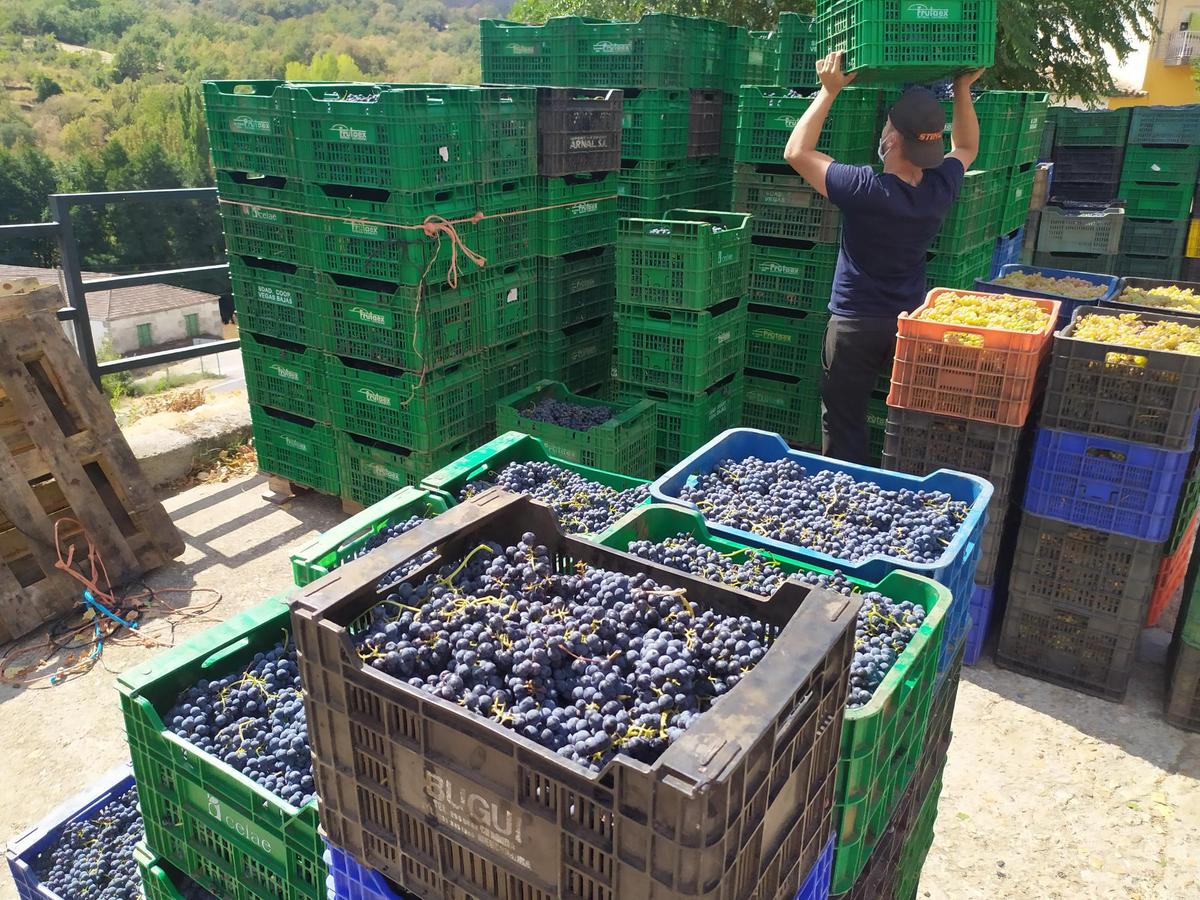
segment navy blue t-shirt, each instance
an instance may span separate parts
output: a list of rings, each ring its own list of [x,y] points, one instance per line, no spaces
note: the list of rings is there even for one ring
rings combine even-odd
[[[965,170],[959,160],[947,157],[939,167],[925,171],[921,182],[914,187],[893,174],[875,172],[871,167],[832,163],[826,173],[827,196],[842,212],[841,242],[830,303],[830,312],[847,317],[893,317],[916,308],[924,300],[926,254],[961,187]]]

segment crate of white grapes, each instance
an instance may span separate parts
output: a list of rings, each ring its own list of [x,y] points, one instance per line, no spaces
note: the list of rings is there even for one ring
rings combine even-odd
[[[424,900],[449,900],[502,883],[513,896],[728,900],[795,895],[830,834],[840,732],[859,601],[821,588],[787,582],[769,599],[699,579],[560,532],[550,507],[492,488],[342,568],[340,578],[313,583],[292,596],[293,626],[299,645],[322,822],[330,842]]]

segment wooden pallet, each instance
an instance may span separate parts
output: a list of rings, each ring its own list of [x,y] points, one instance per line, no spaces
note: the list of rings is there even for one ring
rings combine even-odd
[[[183,553],[183,540],[144,478],[104,396],[96,388],[54,314],[63,303],[59,288],[22,284],[0,285],[0,642],[15,639],[69,611],[81,598],[83,586],[57,567],[55,528],[60,519],[59,540],[64,556],[73,545],[76,559],[86,559],[88,536],[102,558],[115,587]]]

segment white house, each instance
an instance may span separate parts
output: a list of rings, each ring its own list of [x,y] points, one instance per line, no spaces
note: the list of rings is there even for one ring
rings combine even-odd
[[[191,342],[195,338],[219,339],[223,332],[217,295],[164,284],[139,286],[87,292],[88,312],[95,344],[98,348],[107,337],[118,354],[128,355]],[[61,272],[56,269],[0,265],[0,280],[8,278],[35,277],[43,284],[61,284]],[[83,272],[83,283],[106,276],[99,273]],[[69,323],[63,324],[73,341],[73,332]]]

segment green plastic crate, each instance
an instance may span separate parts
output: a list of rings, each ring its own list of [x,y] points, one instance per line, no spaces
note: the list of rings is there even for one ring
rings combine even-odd
[[[914,820],[901,850],[895,882],[896,886],[895,897],[900,898],[916,898],[923,867],[934,839],[934,831],[943,784],[943,773],[939,772],[924,799]]]
[[[756,428],[781,435],[789,444],[804,448],[820,448],[821,442],[820,369],[805,376],[782,375],[748,368],[745,372],[745,396],[742,420],[745,427]]]
[[[836,893],[847,891],[863,868],[921,761],[944,629],[944,619],[953,600],[948,589],[932,580],[896,570],[876,584],[850,579],[858,592],[876,591],[892,599],[920,604],[928,612],[925,620],[866,705],[844,712],[833,821],[838,835],[832,890]],[[727,556],[747,552],[746,546],[712,535],[698,512],[661,504],[636,508],[596,538],[600,544],[626,552],[632,540],[658,541],[684,532]],[[755,550],[789,573],[804,572],[819,576],[830,572],[783,556]]]
[[[1102,274],[1117,274],[1117,254],[1083,254],[1050,252],[1038,250],[1033,253],[1033,266],[1069,271]]]
[[[780,12],[775,33],[777,46],[776,70],[771,83],[791,88],[816,86],[818,82],[815,68],[817,59],[817,37],[814,17],[793,12]],[[744,84],[753,84],[757,82],[748,81]]]
[[[195,883],[174,866],[152,852],[142,840],[134,847],[134,858],[138,865],[145,900],[188,900],[198,895]],[[232,892],[226,896],[235,896]]]
[[[797,122],[811,104],[813,96],[794,96],[788,87],[748,86],[741,87],[735,162],[778,165],[782,162],[783,149]],[[841,92],[824,125],[816,149],[829,154],[840,162],[863,164],[875,162],[879,132],[878,116],[881,93],[875,89],[849,87]]]
[[[834,204],[786,166],[755,166],[748,164],[735,164],[733,187],[733,209],[752,214],[751,229],[754,238],[773,238],[778,240],[835,244],[840,240],[841,212]]]
[[[604,315],[612,315],[615,296],[615,273],[614,250],[609,246],[592,248],[557,257],[539,257],[537,261],[539,286],[538,328],[543,331],[555,331]]]
[[[744,375],[739,371],[699,394],[690,396],[673,393],[665,390],[620,382],[616,385],[616,395],[620,403],[649,398],[656,403],[657,433],[657,469],[662,473],[721,432],[739,424],[742,418],[744,397]]]
[[[1036,163],[1031,162],[1023,165],[1010,167],[1007,171],[1007,180],[999,226],[999,234],[1007,234],[1023,226],[1028,216],[1036,173]]]
[[[455,226],[467,247],[486,258],[486,266],[503,266],[535,255],[539,239],[538,182],[536,176],[481,184],[477,189],[477,208],[486,216],[478,225],[464,224]],[[460,255],[460,266],[465,264]]]
[[[679,209],[670,211],[659,219],[623,219],[619,221],[616,263],[618,297],[624,302],[671,309],[700,311],[724,300],[741,297],[746,293],[749,262],[750,216],[739,213]]]
[[[1126,147],[1121,175],[1122,179],[1132,182],[1171,183],[1195,183],[1200,166],[1200,144],[1182,147],[1145,146],[1131,144]]]
[[[694,162],[684,159],[658,161],[630,159],[623,159],[618,182],[618,196],[657,197],[672,195],[695,189],[696,169]]]
[[[656,13],[643,15],[638,22],[617,22],[569,17],[574,34],[572,42],[572,61],[575,67],[574,86],[589,87],[656,88],[685,87],[711,86],[696,78],[697,61],[691,58],[689,20],[681,16]],[[714,61],[719,62],[719,53]]]
[[[1170,257],[1154,255],[1140,255],[1121,253],[1116,256],[1114,270],[1123,277],[1135,277],[1165,279],[1177,279],[1181,270],[1182,259],[1178,257]]]
[[[312,271],[289,264],[231,254],[229,258],[229,274],[239,329],[307,346],[318,346],[322,341],[319,303]]]
[[[927,254],[926,267],[926,282],[928,287],[946,287],[960,289],[972,289],[976,279],[986,278],[990,273],[993,245],[989,242],[974,249],[959,253],[945,252],[931,252]]]
[[[474,354],[480,346],[482,327],[482,299],[486,294],[486,280],[479,277],[467,279],[456,289],[439,282],[422,288],[408,287],[358,277],[315,273],[315,285],[322,307],[321,323],[324,348],[334,354],[417,372],[428,371]]]
[[[341,85],[293,85],[292,105],[294,135],[301,179],[312,184],[332,184],[396,191],[421,191],[471,183],[481,179],[477,129],[480,117],[480,89],[458,86],[345,84]]]
[[[334,496],[339,495],[340,487],[334,431],[327,425],[318,423],[252,403],[250,411],[259,470],[280,477],[300,485]]]
[[[553,456],[587,466],[649,479],[654,476],[656,421],[653,402],[648,400],[627,404],[596,400],[571,393],[563,383],[546,380],[500,399],[497,410],[497,429],[501,432],[520,432],[539,438]],[[614,417],[601,425],[582,431],[528,418],[523,412],[546,398],[584,406],[605,406],[613,409]]]
[[[430,214],[456,221],[471,216],[480,204],[476,185],[470,184],[406,191],[356,186],[304,184],[299,191],[304,210],[315,215],[304,218],[311,234],[321,235],[325,231],[318,216],[365,224],[378,223],[385,226],[414,226],[405,228],[386,227],[381,230],[386,239],[411,238],[420,233],[418,227]],[[365,235],[369,232],[360,229],[356,234]]]
[[[582,250],[611,245],[615,242],[618,213],[618,175],[615,171],[539,178],[537,204],[542,210],[538,217],[538,239],[534,249],[538,255],[550,257],[561,256]]]
[[[1179,221],[1189,219],[1195,187],[1194,183],[1153,183],[1127,180],[1123,178],[1119,185],[1118,195],[1125,200],[1126,215],[1131,217]]]
[[[885,375],[881,380],[885,382],[883,386],[872,393],[867,410],[868,440],[868,450],[872,466],[881,467],[886,437],[888,387],[886,383],[887,379]]]
[[[810,243],[793,246],[785,246],[764,242],[753,242],[750,251],[750,270],[748,296],[751,304],[812,312],[827,312],[831,293],[838,252],[837,245]]]
[[[510,342],[485,349],[482,353],[485,376],[484,381],[484,420],[490,424],[494,419],[496,404],[499,398],[541,380],[546,374],[543,367],[543,355],[540,336],[520,338]]]
[[[509,431],[470,451],[423,479],[421,486],[456,500],[470,482],[497,473],[512,462],[549,462],[575,473],[587,479],[622,492],[646,483],[646,479],[595,468],[556,456],[539,437]]]
[[[242,174],[218,171],[216,175],[222,225],[228,254],[232,256],[241,255],[306,266],[311,262],[308,218],[302,212],[306,207],[303,190],[293,182],[279,178],[249,178]]]
[[[611,372],[614,343],[614,328],[612,315],[607,315],[585,322],[577,323],[560,330],[543,332],[538,336],[542,374],[549,380],[562,382],[575,391],[588,390],[608,380]],[[527,382],[520,387],[529,386]]]
[[[473,292],[475,300],[475,314],[480,328],[479,346],[493,346],[506,343],[536,332],[538,325],[538,282],[535,259],[529,258],[496,267],[489,266],[485,269],[483,278]]]
[[[1023,108],[1020,132],[1014,154],[1013,165],[1020,166],[1038,161],[1040,157],[1045,133],[1048,129],[1049,107],[1049,96],[1047,92],[1039,91],[1026,91],[1025,96],[1025,104]]]
[[[980,126],[980,147],[972,168],[983,170],[1006,167],[1012,164],[1022,135],[1026,99],[1023,91],[986,91],[974,97],[974,106]],[[948,154],[952,148],[953,100],[943,100],[942,105],[946,114],[944,133],[944,147]]]
[[[266,336],[244,331],[239,335],[248,395],[251,403],[261,404],[318,422],[330,422],[329,399],[326,392],[325,371],[325,357],[320,351]]]
[[[1188,220],[1166,221],[1154,219],[1142,219],[1126,216],[1121,230],[1120,255],[1130,255],[1172,257],[1182,257],[1189,226]],[[1175,275],[1151,275],[1147,277],[1175,278],[1179,276]],[[1131,272],[1122,274],[1135,275]]]
[[[745,364],[747,368],[771,373],[808,379],[820,370],[825,331],[830,317],[828,313],[796,310],[782,310],[772,307],[751,306],[748,311],[747,324],[747,343]]]
[[[408,486],[400,488],[292,552],[290,557],[294,584],[300,588],[326,575],[350,560],[370,539],[391,526],[408,521],[412,517],[431,518],[447,510],[446,500],[435,492]]]
[[[381,502],[405,486],[415,487],[428,474],[477,444],[484,432],[477,430],[433,451],[420,451],[393,445],[361,435],[339,431],[337,438],[337,454],[343,497],[355,503],[368,507]]]
[[[479,178],[485,182],[531,177],[537,175],[537,93],[534,87],[484,87],[479,90],[478,148]]]
[[[480,19],[480,48],[482,79],[484,83],[506,85],[571,85],[573,47],[570,43],[570,25],[566,19],[553,19],[544,25],[533,25],[496,19]]]
[[[1129,144],[1193,145],[1200,141],[1200,104],[1193,103],[1179,106],[1142,106],[1132,108],[1129,130]]]
[[[695,189],[682,190],[675,193],[659,196],[638,196],[626,192],[626,187],[623,183],[619,186],[618,203],[619,219],[630,218],[660,218],[672,209],[696,207],[700,199],[700,192]]]
[[[880,81],[922,82],[946,78],[961,70],[993,66],[995,62],[997,7],[995,0],[928,0],[916,4],[888,2],[884,0],[830,0],[819,5],[816,19],[818,56],[844,50],[844,70],[857,73],[859,82]]]
[[[974,169],[965,174],[962,187],[930,248],[936,252],[960,253],[979,246],[980,242],[986,241],[997,220],[995,205],[1000,199],[996,185],[1003,187],[1003,179],[984,171]]]
[[[1172,555],[1178,550],[1200,503],[1200,469],[1196,469],[1192,474],[1181,493],[1172,530],[1164,549],[1164,556]]]
[[[293,178],[299,174],[293,139],[291,109],[292,92],[290,86],[275,80],[205,81],[201,86],[210,148],[214,169]]]
[[[386,368],[362,361],[329,356],[326,363],[326,382],[333,423],[339,429],[417,451],[433,451],[457,440],[476,429],[485,417],[483,377],[477,360],[467,360],[421,374]]]
[[[616,374],[620,382],[682,394],[697,394],[743,368],[746,356],[747,308],[745,301],[736,298],[702,311],[681,310],[617,303]]]
[[[298,810],[220,760],[205,753],[166,729],[162,719],[180,693],[204,679],[240,670],[250,663],[255,653],[270,649],[290,633],[290,611],[285,601],[270,599],[119,675],[117,683],[148,844],[162,857],[216,896],[238,900],[325,900],[327,872],[315,798]]]
[[[454,246],[446,235],[426,235],[421,227],[373,218],[361,218],[348,210],[329,217],[312,217],[307,220],[309,245],[314,270],[366,278],[410,286],[447,280],[454,255]],[[478,204],[475,191],[457,187],[423,194],[420,202],[423,212],[417,223],[430,214],[457,223],[454,227],[464,243],[477,252],[485,253],[484,224],[467,221],[476,213]],[[460,273],[468,277],[478,271],[476,265],[458,253],[457,263]],[[357,205],[357,201],[349,201],[346,205]]]
[[[690,92],[683,88],[627,90],[624,97],[621,150],[624,157],[633,160],[661,161],[683,159],[687,156]]]
[[[1125,145],[1129,129],[1131,112],[1129,108],[1093,110],[1086,110],[1057,106],[1055,114],[1055,127],[1054,136],[1055,146],[1095,146],[1120,147]]]

